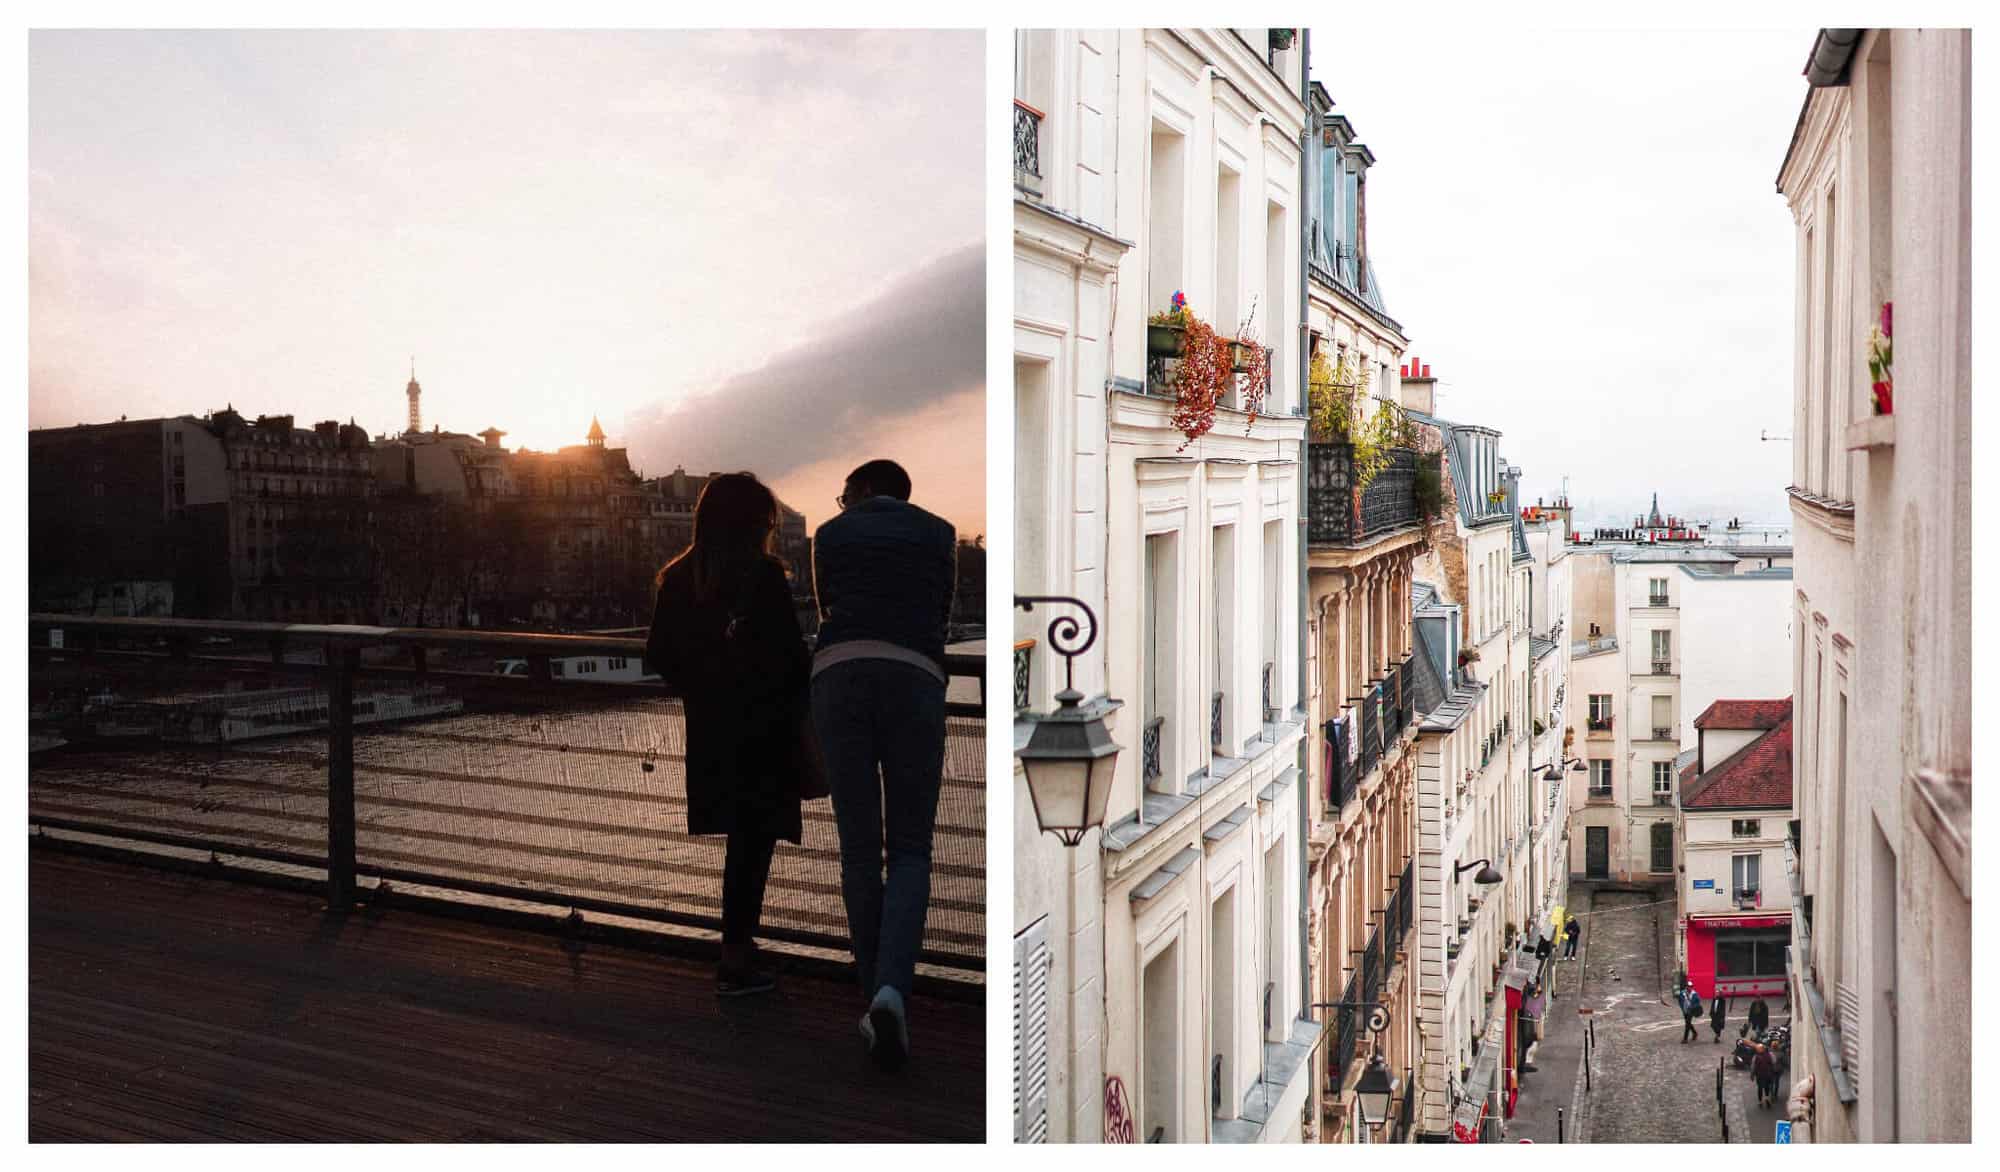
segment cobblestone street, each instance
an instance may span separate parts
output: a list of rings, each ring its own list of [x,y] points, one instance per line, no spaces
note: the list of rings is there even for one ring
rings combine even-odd
[[[1584,915],[1585,944],[1579,961],[1563,962],[1565,968],[1583,964],[1583,988],[1571,1008],[1588,1010],[1581,1020],[1596,1022],[1588,1091],[1581,1096],[1581,1119],[1570,1129],[1575,1142],[1613,1143],[1722,1142],[1725,1134],[1716,1101],[1716,1064],[1726,1062],[1748,1003],[1731,1003],[1721,1042],[1714,1041],[1706,1016],[1698,1020],[1698,1040],[1684,1043],[1681,1015],[1667,993],[1676,970],[1674,939],[1675,909],[1670,889],[1592,888],[1581,884],[1572,888],[1572,902]],[[1733,1142],[1772,1142],[1776,1112],[1758,1108],[1749,1072],[1725,1065],[1722,1097],[1728,1114],[1727,1139]]]

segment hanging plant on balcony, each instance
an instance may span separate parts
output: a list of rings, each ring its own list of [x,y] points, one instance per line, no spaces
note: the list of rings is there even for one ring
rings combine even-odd
[[[1458,653],[1457,660],[1458,666],[1463,667],[1480,660],[1480,652],[1475,648],[1465,648]]]
[[[1506,497],[1505,491],[1496,489],[1487,493],[1486,498],[1490,505],[1499,505],[1504,504]]]
[[[1209,431],[1214,423],[1217,403],[1233,376],[1227,344],[1209,324],[1189,313],[1185,333],[1185,343],[1173,379],[1177,401],[1171,419],[1172,425],[1186,437],[1180,451]]]
[[[1260,343],[1255,323],[1257,304],[1253,299],[1249,316],[1240,325],[1235,345],[1238,352],[1232,368],[1243,377],[1242,402],[1248,416],[1245,432],[1247,436],[1259,415],[1268,392],[1271,373],[1271,355],[1269,350]],[[1247,356],[1240,353],[1245,347],[1249,352]]]
[[[1871,377],[1871,392],[1873,409],[1876,416],[1893,414],[1892,340],[1892,302],[1885,301],[1882,305],[1877,326],[1870,328],[1868,362]]]
[[[1194,319],[1183,292],[1177,290],[1173,295],[1170,309],[1149,316],[1147,337],[1149,355],[1176,356],[1181,354],[1185,345],[1187,327]]]

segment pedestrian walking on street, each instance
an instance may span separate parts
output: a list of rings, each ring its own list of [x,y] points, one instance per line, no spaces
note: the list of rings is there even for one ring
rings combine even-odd
[[[910,502],[912,487],[907,471],[891,460],[873,460],[850,472],[839,500],[842,512],[818,528],[812,547],[820,623],[811,684],[811,711],[825,755],[841,855],[841,881],[858,975],[869,1004],[860,1030],[877,1065],[895,1070],[909,1054],[907,1002],[922,941],[930,891],[932,847],[942,777],[946,723],[945,643],[955,584],[956,538],[952,525]]]
[[[1769,1029],[1769,1009],[1767,1003],[1761,998],[1756,998],[1748,1009],[1748,1020],[1753,1030],[1760,1038]]]
[[[1713,999],[1710,1016],[1710,1022],[1714,1035],[1713,1040],[1715,1044],[1719,1043],[1726,1024],[1727,1005],[1725,997],[1718,993]]]
[[[1693,1023],[1700,1014],[1701,1010],[1700,998],[1690,983],[1684,983],[1675,996],[1684,1017],[1684,1032],[1681,1040],[1683,1044],[1698,1039],[1698,1032]]]
[[[1773,1045],[1757,1042],[1751,1068],[1758,1094],[1759,1107],[1775,1107],[1778,1082],[1778,1069],[1777,1058]]]
[[[1564,959],[1575,959],[1582,931],[1579,917],[1573,916],[1569,918],[1565,932],[1565,944]]]
[[[772,971],[759,964],[755,943],[776,841],[800,842],[807,781],[818,773],[806,733],[809,658],[783,567],[772,551],[779,518],[778,500],[749,472],[712,477],[695,504],[692,546],[657,574],[655,604],[644,660],[683,700],[686,734],[685,777],[688,834],[726,836],[720,899],[722,936],[716,993],[726,998],[769,992],[776,984]]]

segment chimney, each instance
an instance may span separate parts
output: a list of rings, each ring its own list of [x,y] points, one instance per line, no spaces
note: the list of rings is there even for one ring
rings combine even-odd
[[[1413,354],[1405,368],[1401,393],[1401,406],[1427,415],[1435,413],[1434,379],[1432,380],[1428,366],[1423,364]]]

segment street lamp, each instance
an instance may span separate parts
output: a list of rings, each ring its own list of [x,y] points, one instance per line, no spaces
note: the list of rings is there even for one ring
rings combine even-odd
[[[1567,765],[1573,772],[1584,772],[1588,768],[1582,758],[1566,758],[1551,763],[1543,775],[1543,780],[1552,783],[1561,781],[1560,768]]]
[[[1119,747],[1111,738],[1099,713],[1081,708],[1082,694],[1073,687],[1073,659],[1094,644],[1098,628],[1093,611],[1079,599],[1061,596],[1015,596],[1015,606],[1030,613],[1037,602],[1073,606],[1082,611],[1084,622],[1071,615],[1060,615],[1048,626],[1049,645],[1066,659],[1066,687],[1056,695],[1057,711],[1037,718],[1027,745],[1018,752],[1040,830],[1056,835],[1065,846],[1075,847],[1090,829],[1103,827]]]
[[[1363,1122],[1373,1131],[1379,1131],[1389,1120],[1391,1103],[1400,1085],[1400,1080],[1392,1076],[1382,1054],[1377,1050],[1355,1086],[1356,1099]]]
[[[1490,859],[1480,859],[1463,865],[1455,866],[1454,877],[1476,868],[1480,869],[1474,877],[1474,883],[1486,886],[1498,885],[1504,881],[1503,877],[1491,864]]]

